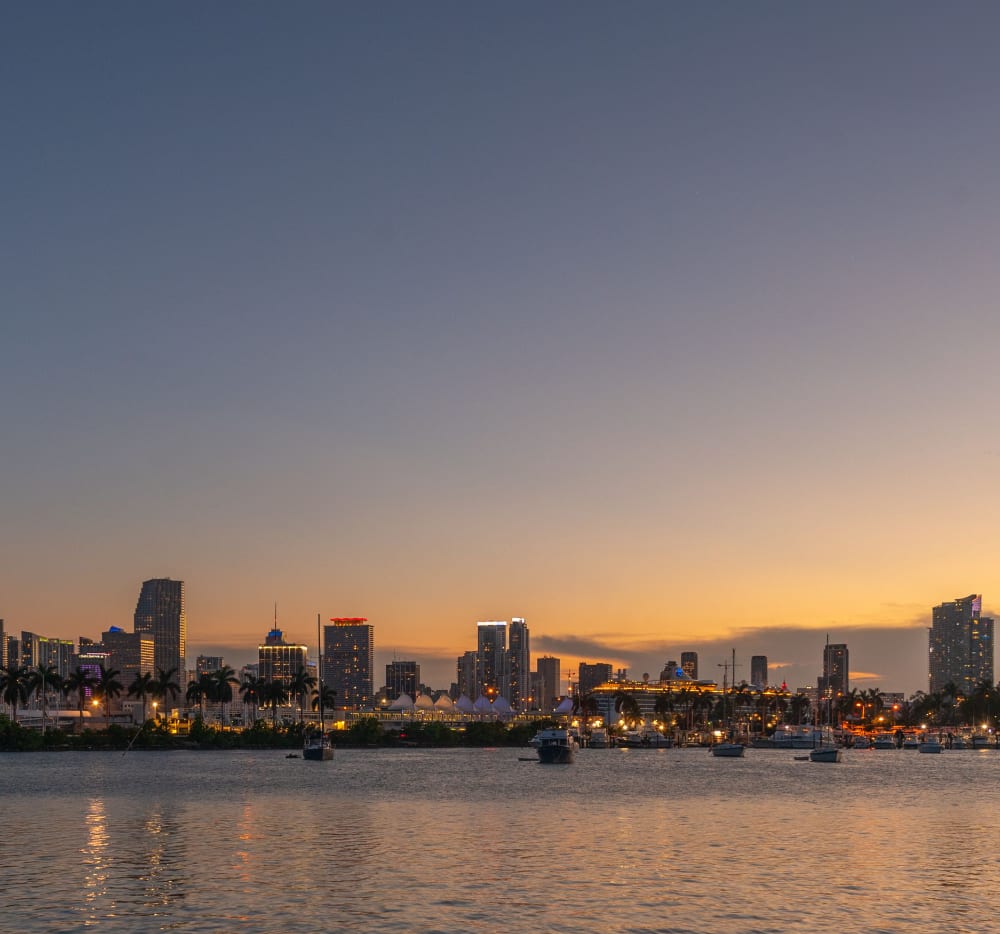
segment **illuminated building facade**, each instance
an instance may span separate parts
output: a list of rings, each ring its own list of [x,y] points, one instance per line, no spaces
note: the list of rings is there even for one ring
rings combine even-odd
[[[153,640],[141,633],[129,633],[117,627],[112,627],[109,631],[103,633],[100,646],[108,654],[110,666],[120,672],[119,679],[127,690],[138,674],[154,674],[155,654]]]
[[[72,641],[41,636],[32,632],[22,631],[18,651],[18,665],[35,669],[39,667],[51,666],[55,668],[60,677],[65,678],[71,673],[75,646]]]
[[[154,668],[169,672],[173,670],[179,682],[185,681],[186,661],[186,619],[184,593],[184,582],[166,578],[146,580],[142,585],[134,616],[134,632],[144,634],[154,641]]]
[[[266,636],[265,643],[258,646],[258,674],[261,681],[265,682],[279,680],[287,687],[300,669],[305,669],[307,664],[307,646],[302,644],[292,644],[285,641],[281,630],[274,628]]]
[[[336,691],[336,706],[348,709],[361,709],[373,707],[374,699],[374,643],[373,626],[368,623],[366,618],[345,617],[331,619],[332,625],[323,626],[323,645],[321,671],[323,685]]]
[[[453,700],[456,700],[463,695],[473,701],[477,695],[476,689],[477,665],[478,654],[473,651],[468,651],[456,659],[456,681]]]
[[[977,593],[932,607],[932,625],[929,635],[929,689],[931,693],[942,691],[948,683],[954,684],[963,696],[970,696],[982,681],[994,684],[994,619],[981,616],[982,596]]]
[[[693,680],[698,680],[698,652],[688,651],[681,653],[681,662],[680,666],[688,677]]]
[[[823,675],[818,680],[818,690],[821,697],[836,697],[849,693],[849,656],[847,644],[826,644],[824,648],[823,661]]]

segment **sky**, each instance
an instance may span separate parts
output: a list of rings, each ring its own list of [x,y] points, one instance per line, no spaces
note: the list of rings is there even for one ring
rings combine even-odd
[[[1000,612],[996,356],[1000,340],[1000,122],[996,118],[998,5],[887,3],[117,3],[8,4],[0,14],[0,616],[8,629],[72,638],[130,624],[141,580],[167,576],[186,581],[189,656],[222,652],[234,667],[252,660],[275,615],[290,639],[313,643],[317,617],[366,616],[375,627],[376,663],[415,658],[435,688],[454,681],[454,657],[475,647],[477,620],[527,618],[534,653],[560,655],[564,673],[596,660],[654,675],[683,650],[699,650],[703,676],[731,655],[764,654],[789,686],[816,684],[825,640],[848,643],[853,686],[910,692],[925,688],[931,606],[975,592]]]

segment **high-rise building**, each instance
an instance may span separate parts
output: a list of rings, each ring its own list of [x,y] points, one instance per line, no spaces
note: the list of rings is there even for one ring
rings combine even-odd
[[[468,651],[456,659],[456,682],[453,700],[457,700],[463,695],[473,701],[477,696],[477,653],[473,651]]]
[[[953,683],[964,696],[970,696],[979,684],[985,681],[992,685],[994,677],[994,619],[981,616],[982,596],[977,593],[932,607],[932,625],[929,635],[929,689],[931,693],[942,691],[949,683]]]
[[[210,674],[220,670],[223,666],[223,656],[211,656],[199,655],[196,660],[195,671],[195,677],[197,678],[203,675]]]
[[[142,585],[134,616],[134,632],[150,636],[154,643],[154,667],[165,672],[174,671],[179,684],[184,682],[186,667],[186,618],[183,582],[166,578],[146,580]]]
[[[687,676],[693,680],[698,680],[698,656],[697,652],[691,651],[681,653],[681,666]]]
[[[0,618],[0,667],[7,667],[8,663],[7,644],[7,637],[4,628],[4,620]]]
[[[767,656],[757,655],[751,656],[750,677],[750,683],[759,688],[764,688],[768,686],[768,663]]]
[[[508,664],[508,691],[507,700],[514,709],[523,709],[525,700],[530,694],[529,676],[530,672],[530,654],[529,631],[524,618],[512,618],[509,633]]]
[[[509,696],[508,656],[506,643],[507,631],[507,621],[482,621],[477,624],[478,643],[477,656],[477,672],[476,695]]]
[[[109,654],[109,665],[120,672],[119,679],[126,689],[130,686],[138,674],[154,674],[155,652],[153,640],[141,633],[129,633],[117,627],[111,627],[109,631],[103,632],[100,647]]]
[[[824,645],[823,662],[823,675],[818,680],[818,688],[820,696],[835,697],[849,693],[849,658],[847,644],[829,644]]]
[[[599,685],[610,681],[612,676],[612,666],[608,663],[592,663],[580,662],[579,670],[578,691],[581,696],[588,695]]]
[[[373,627],[365,618],[344,617],[331,619],[332,625],[323,626],[323,647],[321,668],[323,685],[336,691],[336,706],[348,709],[370,708],[374,702],[374,646]]]
[[[258,644],[258,675],[261,682],[281,681],[287,688],[300,669],[306,669],[308,647],[303,644],[294,644],[286,642],[282,631],[273,627],[268,633],[263,644]]]
[[[73,641],[42,636],[22,630],[18,655],[20,665],[35,669],[39,667],[53,666],[61,678],[67,678],[71,670],[74,651]]]
[[[392,661],[386,665],[385,695],[388,701],[395,701],[403,694],[407,694],[411,699],[415,698],[419,690],[420,682],[420,665],[415,661]]]
[[[548,713],[552,711],[561,692],[561,661],[558,657],[542,656],[537,661],[537,669],[540,681],[539,686],[540,690],[538,708],[544,712]]]

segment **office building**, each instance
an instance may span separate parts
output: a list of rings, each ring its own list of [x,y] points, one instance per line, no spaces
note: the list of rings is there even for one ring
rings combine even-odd
[[[108,631],[104,632],[99,647],[108,653],[110,667],[120,672],[119,679],[126,689],[130,686],[139,674],[155,674],[155,652],[153,639],[141,633],[129,633],[117,627],[111,627]]]
[[[551,713],[561,694],[561,661],[558,657],[542,656],[537,661],[537,670],[539,677],[539,701],[538,706],[540,710],[546,713]]]
[[[200,655],[196,657],[195,674],[195,679],[199,678],[203,675],[209,675],[220,670],[223,666],[223,657],[219,656],[210,656]]]
[[[258,675],[261,682],[281,681],[287,688],[300,669],[306,669],[308,646],[286,642],[282,630],[273,627],[268,633],[263,644],[258,644]]]
[[[530,654],[529,631],[524,618],[512,618],[509,630],[508,663],[508,687],[507,700],[513,708],[519,710],[524,708],[526,698],[530,695]]]
[[[72,641],[42,636],[28,631],[22,631],[17,652],[17,664],[33,669],[50,666],[54,668],[60,677],[65,678],[71,673],[75,646]]]
[[[478,645],[477,650],[477,663],[476,696],[484,695],[494,698],[499,695],[507,698],[509,691],[508,661],[506,640],[507,636],[507,621],[482,621],[477,624]]]
[[[477,696],[477,674],[478,660],[477,653],[473,651],[468,651],[456,659],[456,681],[452,699],[457,700],[463,695],[471,700],[475,700]]]
[[[750,677],[750,684],[758,688],[764,688],[768,686],[768,661],[766,656],[759,655],[751,656]]]
[[[698,680],[698,656],[697,652],[691,651],[681,652],[681,662],[680,666],[688,677],[693,680]]]
[[[323,686],[336,691],[336,707],[357,710],[373,707],[374,702],[374,644],[373,627],[366,618],[352,617],[332,618],[331,624],[323,626],[323,646],[321,668]]]
[[[407,694],[412,700],[416,697],[420,687],[420,665],[415,661],[394,661],[386,664],[385,697],[390,702],[397,700],[402,694]]]
[[[591,663],[581,662],[579,667],[578,692],[582,697],[588,695],[599,685],[610,681],[612,677],[612,666],[608,663]]]
[[[183,582],[165,578],[147,580],[142,585],[134,616],[134,632],[144,634],[154,641],[154,669],[168,672],[173,671],[179,683],[186,681],[186,618]]]
[[[981,616],[982,595],[973,594],[966,597],[943,603],[932,608],[932,626],[929,633],[929,692],[940,692],[951,683],[965,696],[970,696],[981,682],[994,683],[994,622],[992,618]]]
[[[820,697],[835,697],[849,693],[849,658],[847,644],[825,644],[823,658],[823,674],[818,680],[817,687]]]

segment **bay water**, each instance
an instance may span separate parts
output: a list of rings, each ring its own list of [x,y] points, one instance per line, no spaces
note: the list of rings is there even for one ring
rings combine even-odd
[[[207,931],[576,932],[986,931],[996,927],[993,897],[1000,883],[996,824],[1000,815],[1000,752],[963,750],[930,755],[907,751],[845,750],[841,764],[802,763],[788,750],[748,750],[744,759],[715,759],[705,750],[580,750],[574,765],[540,766],[529,749],[338,749],[331,763],[286,758],[285,751],[32,753],[0,755],[0,928],[12,931]]]

